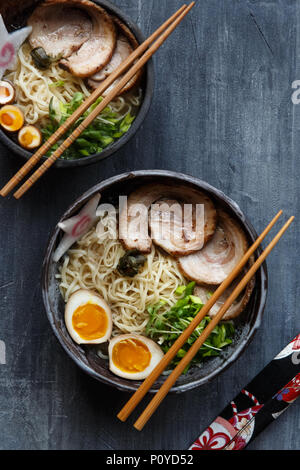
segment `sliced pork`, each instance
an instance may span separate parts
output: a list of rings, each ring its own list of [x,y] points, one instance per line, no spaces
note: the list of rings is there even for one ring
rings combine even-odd
[[[153,204],[149,219],[151,237],[154,243],[164,249],[165,251],[174,256],[185,256],[201,249],[204,244],[204,217],[203,206],[200,207],[197,214],[195,204],[187,206],[175,200],[159,200]],[[198,220],[199,226],[197,227],[197,222]]]
[[[69,57],[73,52],[78,50],[82,44],[88,40],[92,32],[92,21],[88,14],[83,10],[79,8],[71,2],[59,0],[48,0],[37,7],[28,20],[28,25],[32,26],[32,32],[29,38],[30,45],[34,48],[41,47],[45,50],[46,54],[54,58]]]
[[[247,250],[248,245],[246,237],[244,232],[238,223],[225,212],[222,210],[218,210],[218,225],[214,235],[207,245],[201,250],[188,256],[180,257],[178,261],[179,266],[185,277],[200,284],[205,284],[218,285],[225,279],[241,259]]]
[[[151,252],[152,240],[149,235],[148,224],[149,209],[152,204],[150,215],[150,227],[155,243],[171,254],[184,256],[193,251],[197,250],[208,242],[213,235],[216,227],[217,215],[214,205],[208,196],[201,191],[185,185],[149,184],[139,188],[130,195],[127,202],[127,207],[121,209],[119,229],[119,237],[126,249],[137,249],[143,253]],[[197,225],[195,218],[195,212],[191,213],[187,220],[183,220],[179,221],[178,214],[175,214],[170,208],[175,201],[181,208],[184,203],[189,205],[195,211],[198,204],[201,212],[201,206],[205,207],[202,220]],[[169,225],[166,223],[168,215],[173,221],[173,225],[174,231],[170,235]],[[164,201],[169,202],[170,211],[167,206],[161,206]],[[163,234],[162,238],[159,233]]]
[[[100,82],[104,80],[129,56],[133,49],[127,40],[126,37],[121,35],[117,39],[117,44],[115,50],[111,59],[109,63],[102,69],[91,77],[91,80],[94,80]]]
[[[92,89],[96,89],[121,63],[125,61],[128,56],[138,47],[138,43],[135,37],[129,29],[118,18],[114,17],[114,22],[117,28],[117,42],[115,50],[109,63],[105,67],[88,79],[88,84]],[[141,69],[123,88],[119,94],[127,92],[137,84],[141,77]],[[103,94],[104,96],[109,93],[120,80],[121,80],[122,76],[113,82],[113,83]]]
[[[255,278],[252,278],[249,282],[244,290],[229,308],[223,317],[223,320],[230,320],[236,318],[245,308],[248,303],[255,284]],[[208,314],[212,319],[216,315],[229,296],[240,281],[242,277],[245,273],[244,271],[242,275],[238,276],[238,277],[232,284],[220,297],[210,310]],[[196,286],[194,290],[194,295],[200,297],[204,305],[208,301],[212,293],[216,290],[217,286]]]
[[[116,30],[112,20],[105,10],[89,0],[68,0],[67,3],[71,5],[76,5],[87,14],[88,14],[92,22],[92,30],[89,37],[81,46],[77,51],[66,58],[60,61],[60,66],[76,76],[83,78],[92,76],[108,64],[111,59],[116,46]],[[61,2],[62,0],[55,0]]]

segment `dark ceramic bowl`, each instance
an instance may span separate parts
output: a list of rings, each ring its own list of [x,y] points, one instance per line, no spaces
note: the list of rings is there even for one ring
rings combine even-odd
[[[152,59],[145,65],[145,71],[141,85],[143,92],[143,100],[137,115],[130,128],[122,137],[106,148],[102,152],[75,160],[68,160],[58,159],[54,165],[58,168],[64,168],[86,166],[100,161],[112,155],[128,142],[130,138],[134,136],[144,120],[148,112],[152,100],[154,85],[154,72]],[[24,11],[20,8],[20,4],[16,4],[16,15],[12,15],[12,9],[3,10],[4,18],[9,28],[13,29],[24,25],[31,12],[38,2],[35,0],[25,2],[26,9]],[[120,18],[120,20],[128,26],[135,36],[139,43],[143,42],[145,38],[136,24],[126,15],[109,1],[105,0],[91,0],[104,8],[110,13]],[[0,129],[0,140],[15,153],[28,160],[32,155],[32,153],[24,149],[14,140],[10,136]]]
[[[109,371],[107,361],[99,358],[93,348],[80,346],[73,342],[66,329],[64,321],[64,302],[58,288],[58,283],[55,277],[58,271],[58,264],[53,262],[53,253],[61,237],[61,231],[57,226],[48,244],[43,266],[43,298],[47,314],[52,328],[61,345],[67,353],[81,369],[96,379],[126,391],[135,391],[141,382],[127,380],[114,375]],[[158,170],[146,170],[127,173],[116,176],[99,183],[84,194],[67,210],[60,220],[64,220],[76,214],[83,205],[96,193],[100,192],[102,196],[101,202],[118,203],[118,196],[130,193],[137,187],[151,182],[170,183],[174,185],[181,183],[203,190],[220,206],[224,208],[239,221],[249,239],[249,243],[253,243],[257,236],[255,231],[240,209],[237,204],[220,191],[206,183],[193,177],[178,173]],[[241,354],[250,342],[261,323],[267,292],[267,269],[264,263],[256,274],[256,284],[249,303],[246,308],[236,320],[236,331],[233,343],[222,351],[221,356],[207,359],[201,367],[192,367],[187,374],[181,376],[172,390],[176,392],[183,392],[201,385],[211,380],[232,364]],[[157,390],[163,381],[163,376],[153,386],[152,392]]]

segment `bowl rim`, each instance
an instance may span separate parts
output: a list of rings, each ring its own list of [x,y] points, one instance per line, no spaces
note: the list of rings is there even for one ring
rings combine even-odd
[[[121,183],[129,179],[136,179],[147,176],[155,177],[156,176],[173,178],[185,183],[194,185],[220,199],[225,202],[241,221],[253,238],[257,239],[257,234],[252,225],[241,210],[237,203],[230,198],[221,191],[208,183],[192,176],[182,173],[165,170],[138,170],[124,173],[106,179],[95,185],[80,196],[64,213],[58,222],[60,222],[68,218],[79,210],[82,205],[96,193],[104,190],[116,183]],[[42,292],[43,300],[48,319],[53,331],[59,342],[70,358],[85,372],[92,377],[99,381],[123,391],[135,392],[137,388],[129,382],[128,384],[118,384],[112,379],[102,376],[89,366],[83,363],[67,346],[63,340],[55,324],[54,314],[52,314],[48,291],[49,279],[49,270],[50,266],[53,261],[51,259],[60,230],[57,224],[48,242],[42,268]],[[171,392],[180,393],[187,391],[209,382],[232,365],[245,350],[250,343],[261,324],[263,314],[267,298],[268,284],[268,275],[266,262],[260,268],[260,296],[258,303],[255,319],[251,325],[243,343],[219,366],[204,377],[190,382],[172,387]],[[150,392],[155,393],[157,389],[151,389]],[[260,248],[257,253],[261,252]]]
[[[105,159],[114,154],[128,142],[136,133],[141,126],[149,111],[153,97],[155,80],[154,77],[154,70],[153,59],[150,59],[145,66],[145,84],[143,92],[143,99],[137,115],[128,131],[117,140],[102,151],[103,152],[74,160],[66,160],[58,159],[53,166],[55,168],[73,168],[91,165]],[[136,23],[132,21],[130,17],[108,0],[89,0],[108,10],[113,14],[119,17],[122,22],[124,22],[136,37],[139,43],[143,42],[145,38],[141,30]],[[20,146],[6,133],[0,127],[0,140],[6,147],[25,160],[29,160],[33,154]],[[47,160],[47,157],[42,157],[41,162]]]

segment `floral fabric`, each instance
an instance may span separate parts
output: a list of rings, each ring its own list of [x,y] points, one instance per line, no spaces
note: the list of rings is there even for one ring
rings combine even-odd
[[[188,449],[193,450],[242,450],[268,425],[287,409],[290,404],[294,402],[300,394],[300,334],[298,334],[230,403],[215,420],[196,440]]]

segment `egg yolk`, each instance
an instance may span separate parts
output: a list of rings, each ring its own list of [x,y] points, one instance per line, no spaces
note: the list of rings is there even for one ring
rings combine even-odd
[[[115,365],[121,370],[125,372],[134,373],[143,371],[149,366],[151,358],[151,354],[147,346],[142,342],[136,339],[128,338],[117,342],[113,348],[112,355],[112,359]]]
[[[14,121],[12,116],[11,115],[7,113],[3,113],[1,117],[3,124],[8,125],[6,126],[10,126],[12,125]]]
[[[9,97],[10,93],[8,88],[4,86],[0,86],[0,95],[5,97]]]
[[[74,311],[72,319],[72,324],[74,329],[82,339],[90,340],[98,339],[104,336],[107,330],[108,324],[108,318],[106,313],[104,309],[98,305],[92,303],[88,303],[80,306]]]
[[[28,131],[27,131],[23,133],[20,138],[21,142],[24,146],[28,146],[32,143],[33,139],[33,135]]]
[[[16,107],[12,105],[6,105],[1,108],[0,113],[0,122],[3,127],[7,130],[12,131],[17,131],[23,126],[24,122],[24,118],[22,112]]]

